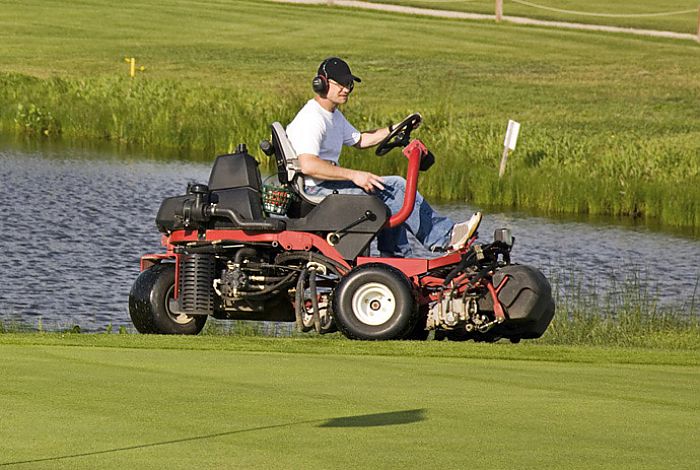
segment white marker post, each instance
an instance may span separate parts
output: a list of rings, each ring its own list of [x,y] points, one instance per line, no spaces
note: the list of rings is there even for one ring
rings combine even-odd
[[[509,152],[515,150],[520,128],[520,123],[512,120],[509,120],[506,134],[504,142],[504,149],[501,162],[499,172],[499,178],[502,178],[505,172],[506,165],[507,159]]]

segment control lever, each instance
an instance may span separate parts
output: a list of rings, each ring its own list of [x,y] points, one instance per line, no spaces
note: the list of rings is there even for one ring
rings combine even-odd
[[[329,233],[326,238],[327,242],[332,246],[334,246],[340,241],[342,237],[347,231],[361,223],[367,221],[377,221],[377,216],[371,211],[367,210],[363,215],[353,222],[347,226],[341,229],[334,232]]]

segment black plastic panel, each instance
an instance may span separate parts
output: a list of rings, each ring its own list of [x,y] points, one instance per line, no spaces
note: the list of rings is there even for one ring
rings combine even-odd
[[[167,233],[174,230],[182,229],[183,227],[182,209],[185,202],[190,199],[194,199],[195,195],[181,195],[183,196],[178,196],[167,198],[162,202],[156,217],[156,225],[161,233]]]
[[[233,309],[224,310],[220,304],[212,315],[219,319],[242,320],[289,322],[295,321],[295,314],[293,305],[290,299],[285,295],[278,295],[273,297],[265,299],[243,299],[236,302]]]
[[[233,188],[238,188],[247,187],[256,191],[260,192],[262,187],[261,179],[257,161],[253,157],[246,153],[237,153],[220,156],[216,159],[211,172],[208,185],[211,191]]]
[[[235,211],[246,220],[259,220],[263,219],[261,196],[259,192],[253,189],[244,187],[245,188],[236,188],[224,190],[213,191],[210,197],[210,201],[219,207],[227,209],[231,209]],[[232,223],[226,219],[216,218],[212,228],[233,227]]]
[[[340,241],[334,246],[346,260],[353,260],[365,250],[375,235],[385,224],[390,214],[385,204],[376,197],[368,195],[351,195],[331,194],[324,199],[304,217],[299,219],[288,219],[287,224],[287,230],[313,232],[325,237],[328,233],[336,231],[348,226],[364,215],[369,210],[376,216],[375,220],[366,220],[351,228],[341,235]]]

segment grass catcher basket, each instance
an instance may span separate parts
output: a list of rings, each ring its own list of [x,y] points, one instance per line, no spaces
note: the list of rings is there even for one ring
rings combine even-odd
[[[286,187],[278,187],[265,185],[263,188],[263,194],[262,198],[264,211],[269,214],[286,215],[289,206],[295,195]]]

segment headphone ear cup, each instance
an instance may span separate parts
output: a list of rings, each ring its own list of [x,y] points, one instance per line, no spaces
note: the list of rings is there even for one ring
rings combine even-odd
[[[322,75],[318,75],[312,79],[312,87],[314,91],[318,94],[325,94],[328,90],[328,81],[326,77]]]

